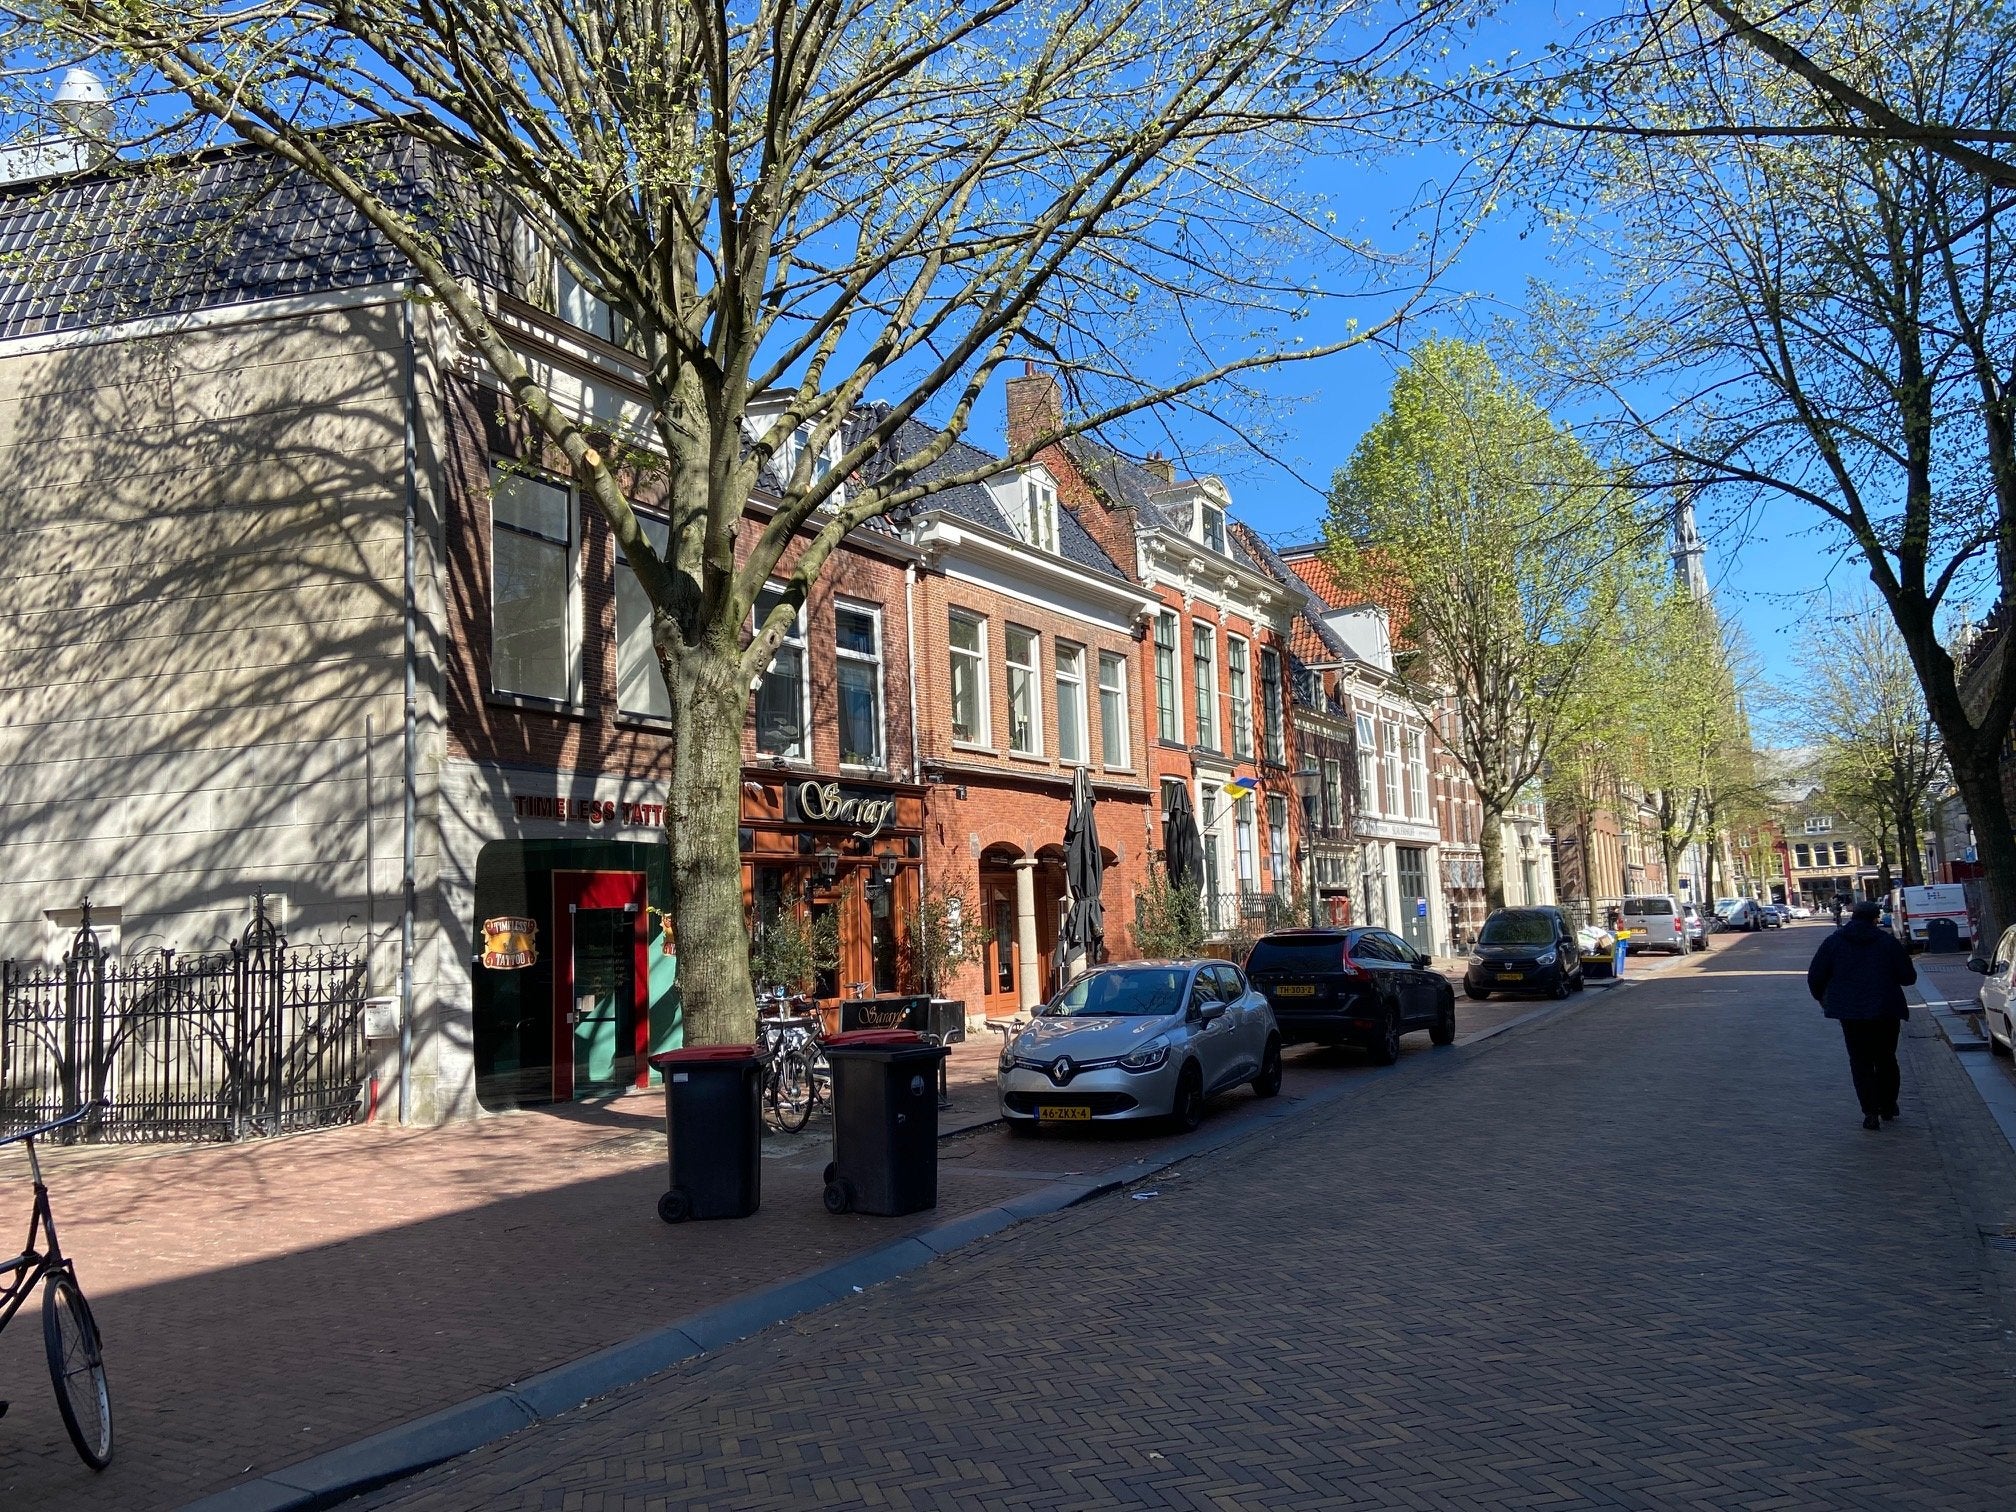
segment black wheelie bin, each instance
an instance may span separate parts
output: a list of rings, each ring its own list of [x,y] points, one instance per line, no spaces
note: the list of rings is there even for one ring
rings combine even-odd
[[[939,1067],[948,1051],[911,1031],[891,1030],[838,1034],[823,1046],[832,1071],[834,1108],[833,1162],[825,1170],[824,1204],[829,1212],[897,1216],[936,1207],[938,1107],[937,1090]]]
[[[690,1219],[735,1218],[753,1215],[760,1203],[762,1063],[753,1046],[719,1046],[676,1050],[652,1056],[649,1064],[660,1072],[665,1086],[670,1188],[658,1201],[658,1215],[669,1224]]]

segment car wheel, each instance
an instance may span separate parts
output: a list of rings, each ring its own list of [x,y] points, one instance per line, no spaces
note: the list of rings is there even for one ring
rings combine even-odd
[[[1250,1084],[1256,1096],[1262,1098],[1272,1098],[1280,1093],[1283,1077],[1281,1048],[1278,1038],[1270,1036],[1263,1051],[1259,1073]]]
[[[1490,990],[1471,987],[1466,985],[1465,990],[1466,997],[1475,1001],[1488,1001],[1492,995]]]
[[[1368,1047],[1373,1065],[1390,1066],[1399,1058],[1401,1034],[1400,1016],[1397,1009],[1389,1008],[1386,1012],[1379,1038]]]
[[[1446,1047],[1453,1044],[1456,1034],[1456,1023],[1453,992],[1451,992],[1443,1004],[1430,1031],[1431,1043],[1438,1047]]]
[[[1584,991],[1586,987],[1586,973],[1578,968],[1572,979],[1572,991],[1579,993]]]
[[[1990,1028],[1989,1034],[1990,1048],[1992,1054],[2008,1057],[2016,1053],[2016,1029],[2012,1029],[2009,1018],[2005,1017],[2003,1026],[2005,1038],[1998,1041]],[[1983,1019],[1992,1023],[1985,1014]]]
[[[1565,970],[1557,968],[1556,974],[1549,993],[1550,997],[1555,1000],[1565,1000],[1570,994],[1572,989],[1570,979]]]
[[[1199,1128],[1204,1118],[1205,1104],[1201,1073],[1195,1062],[1190,1062],[1182,1069],[1172,1101],[1170,1121],[1177,1131],[1188,1133]]]

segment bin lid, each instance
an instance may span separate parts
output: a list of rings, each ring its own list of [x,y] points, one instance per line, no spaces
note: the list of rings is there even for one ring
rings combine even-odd
[[[667,1066],[690,1066],[694,1064],[758,1059],[754,1045],[728,1045],[685,1048],[651,1055],[648,1062],[652,1067],[661,1069]]]
[[[865,1029],[845,1032],[825,1038],[824,1044],[827,1048],[840,1047],[897,1046],[923,1043],[922,1037],[918,1032],[905,1029]]]

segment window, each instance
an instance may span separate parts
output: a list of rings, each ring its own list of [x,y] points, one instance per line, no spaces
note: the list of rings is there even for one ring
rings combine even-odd
[[[1392,720],[1381,720],[1380,743],[1383,801],[1383,812],[1389,815],[1398,815],[1401,811],[1400,792],[1398,727]]]
[[[1253,752],[1252,733],[1253,728],[1250,679],[1249,646],[1245,639],[1228,635],[1228,688],[1231,706],[1231,747],[1236,756],[1250,758]]]
[[[1423,734],[1417,730],[1408,730],[1405,735],[1405,743],[1407,812],[1410,818],[1422,819],[1428,816]]]
[[[1157,616],[1155,627],[1155,658],[1158,737],[1164,741],[1180,744],[1182,740],[1180,699],[1176,664],[1178,635],[1178,620],[1176,614],[1165,612]]]
[[[568,324],[614,344],[618,339],[618,332],[610,306],[579,282],[565,263],[556,258],[557,287],[556,312]]]
[[[764,754],[799,760],[809,760],[809,681],[806,675],[805,621],[802,606],[759,683],[756,695],[756,736],[758,750]],[[759,594],[753,612],[753,626],[761,626],[783,598],[781,590],[772,585]]]
[[[1218,818],[1219,794],[1214,783],[1202,784],[1201,803],[1199,807],[1200,830],[1205,868],[1205,889],[1207,904],[1206,926],[1214,932],[1222,927],[1222,916],[1219,904],[1221,894],[1220,837],[1215,828]]]
[[[835,647],[841,764],[878,767],[883,761],[882,675],[879,608],[841,604],[835,610]]]
[[[1277,649],[1263,647],[1261,653],[1261,683],[1264,760],[1276,764],[1285,764],[1284,712],[1282,668],[1280,655]]]
[[[1038,638],[1034,632],[1010,626],[1006,631],[1007,686],[1010,718],[1009,745],[1013,753],[1041,754],[1041,712],[1037,673]]]
[[[1291,890],[1289,876],[1288,803],[1284,795],[1269,795],[1267,799],[1268,811],[1268,841],[1270,869],[1276,894],[1286,899]]]
[[[1341,825],[1343,818],[1343,786],[1341,761],[1334,759],[1325,759],[1324,764],[1323,824],[1327,830]]]
[[[1253,802],[1249,799],[1235,800],[1233,817],[1238,880],[1242,894],[1256,892],[1258,888],[1257,853]]]
[[[775,470],[781,483],[789,488],[801,462],[812,447],[812,427],[809,422],[796,427],[777,453]],[[823,480],[832,469],[838,439],[837,434],[812,454],[808,485]]]
[[[573,541],[571,492],[562,483],[499,469],[493,490],[491,687],[497,691],[569,703],[575,696],[577,657],[570,585]]]
[[[1794,863],[1797,868],[1808,868],[1811,864],[1809,845],[1804,843],[1794,845]]]
[[[1356,716],[1356,786],[1358,802],[1361,812],[1371,814],[1379,812],[1375,796],[1377,748],[1374,721],[1370,715],[1361,713]]]
[[[1018,526],[1024,540],[1042,550],[1055,552],[1057,548],[1057,507],[1054,487],[1039,478],[1031,477],[1024,480],[1023,516]]]
[[[989,721],[985,632],[985,620],[954,609],[950,614],[949,629],[952,718],[952,738],[957,742],[986,745],[989,738]]]
[[[1127,729],[1127,662],[1125,656],[1103,651],[1099,657],[1099,689],[1102,759],[1108,767],[1126,767],[1129,760]]]
[[[1192,645],[1196,715],[1196,741],[1199,746],[1214,750],[1218,748],[1215,718],[1217,699],[1214,631],[1208,626],[1193,623]]]
[[[1834,862],[1835,866],[1847,866],[1849,862],[1849,846],[1845,843],[1837,842],[1833,844]]]
[[[1060,760],[1067,762],[1083,762],[1086,758],[1086,721],[1083,648],[1059,643],[1055,652],[1057,715],[1057,753]]]
[[[1224,555],[1226,549],[1225,532],[1225,513],[1222,508],[1211,503],[1199,501],[1198,510],[1198,539],[1214,551]]]
[[[1809,835],[1819,834],[1831,832],[1833,825],[1833,819],[1831,815],[1808,816],[1804,821],[1804,832]]]
[[[661,719],[670,717],[670,700],[653,642],[650,606],[647,596],[618,547],[615,569],[617,644],[618,710]],[[663,558],[668,548],[669,524],[640,513],[637,519],[650,545]]]

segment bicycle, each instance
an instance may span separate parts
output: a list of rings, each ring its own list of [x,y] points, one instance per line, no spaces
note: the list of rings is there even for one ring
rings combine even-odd
[[[109,1392],[95,1319],[75,1277],[73,1263],[62,1255],[34,1142],[37,1137],[73,1126],[99,1110],[95,1106],[11,1135],[0,1136],[0,1145],[25,1144],[35,1195],[27,1241],[23,1253],[0,1263],[0,1278],[12,1276],[0,1289],[0,1332],[8,1326],[40,1283],[45,1348],[57,1402],[66,1430],[79,1456],[94,1470],[104,1470],[113,1456],[113,1431]],[[46,1241],[46,1249],[38,1248],[38,1234]]]
[[[758,1018],[765,1066],[763,1091],[768,1121],[781,1132],[796,1133],[804,1128],[819,1102],[830,1099],[830,1071],[819,1043],[821,1020],[817,1015],[793,1016],[780,1014]]]

